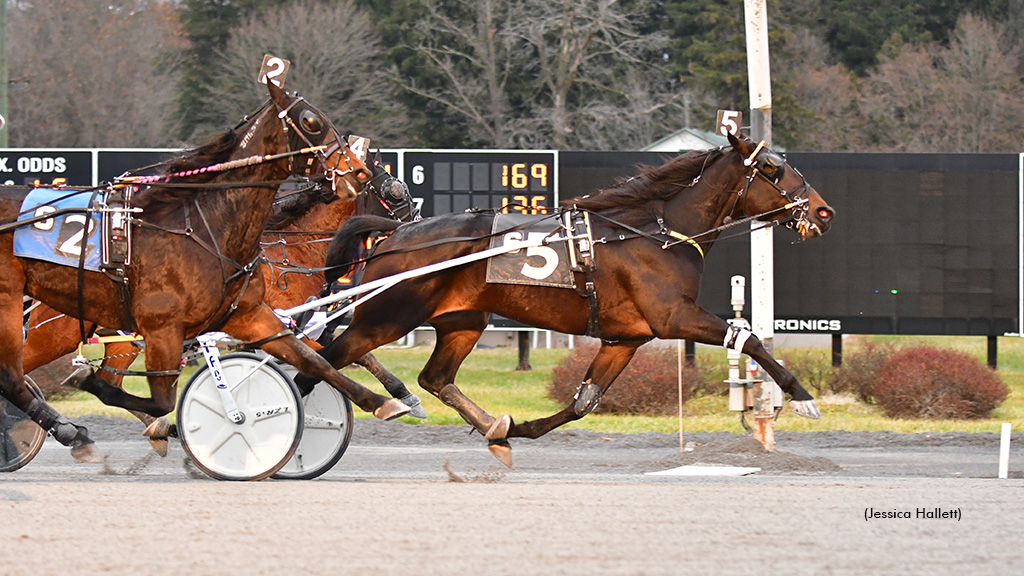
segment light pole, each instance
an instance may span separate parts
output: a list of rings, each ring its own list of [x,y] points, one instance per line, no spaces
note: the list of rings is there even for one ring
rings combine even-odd
[[[3,120],[5,126],[0,126],[0,148],[8,147],[8,130],[5,125],[8,117],[8,95],[9,83],[7,53],[7,0],[0,0],[0,116]]]

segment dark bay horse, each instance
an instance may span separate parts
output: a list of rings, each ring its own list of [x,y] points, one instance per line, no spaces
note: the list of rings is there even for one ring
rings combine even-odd
[[[270,100],[235,129],[167,164],[163,177],[136,181],[140,187],[131,204],[142,211],[129,217],[133,236],[133,256],[122,283],[116,284],[103,274],[14,255],[13,234],[0,234],[0,393],[68,447],[78,459],[97,459],[99,455],[84,429],[73,424],[32,393],[22,378],[22,325],[23,295],[28,295],[61,312],[104,327],[135,332],[145,337],[147,376],[153,396],[145,412],[157,417],[173,411],[184,340],[205,331],[220,330],[244,342],[258,343],[262,349],[305,373],[326,381],[348,395],[356,386],[285,329],[264,300],[263,267],[260,263],[260,242],[279,183],[290,175],[307,176],[319,164],[328,183],[343,197],[354,197],[370,177],[370,170],[349,148],[328,119],[304,99],[269,84]],[[381,419],[391,419],[410,411],[400,401],[360,391],[358,405]],[[14,227],[23,197],[0,193],[0,225],[5,232]]]
[[[327,256],[328,243],[340,225],[358,211],[373,215],[411,219],[416,215],[409,210],[412,200],[406,188],[392,185],[388,174],[377,164],[368,164],[373,177],[355,198],[340,198],[331,188],[309,187],[282,190],[276,197],[267,230],[262,235],[261,245],[268,272],[263,275],[266,302],[274,309],[285,309],[302,304],[307,297],[318,294],[326,284],[322,266]],[[97,393],[105,403],[126,407],[147,425],[146,434],[159,454],[166,454],[166,435],[171,429],[165,418],[158,419],[141,410],[152,410],[151,406],[131,396],[112,391],[110,386],[121,389],[124,375],[141,351],[141,347],[133,342],[109,342],[104,345],[104,359],[95,377],[89,367],[78,368],[85,374],[68,379],[81,389]],[[30,312],[23,352],[23,370],[28,373],[76,350],[81,340],[79,321],[40,303]],[[418,399],[370,353],[355,361],[375,376],[391,394],[413,409],[410,416],[427,417]],[[321,348],[318,342],[307,339],[306,343],[315,349]],[[109,387],[93,379],[102,378]],[[394,193],[391,188],[397,188],[405,193]]]
[[[588,414],[642,344],[654,338],[679,339],[732,347],[756,359],[789,396],[794,413],[809,417],[821,417],[812,397],[749,331],[738,329],[696,305],[705,255],[724,228],[757,220],[788,223],[804,238],[816,237],[828,230],[834,213],[801,174],[768,148],[743,137],[730,137],[730,147],[681,155],[659,167],[646,167],[636,176],[608,190],[564,202],[567,230],[573,221],[590,221],[589,232],[572,238],[570,245],[580,245],[577,271],[573,272],[578,289],[486,282],[487,261],[476,262],[406,280],[358,306],[346,331],[319,352],[338,367],[385,343],[393,341],[426,322],[436,328],[436,347],[419,376],[419,384],[453,409],[489,440],[492,453],[507,465],[511,463],[508,437],[536,438],[561,425]],[[535,327],[568,333],[598,335],[602,343],[572,404],[550,417],[518,423],[509,416],[493,417],[466,397],[454,384],[456,372],[481,335],[492,312]],[[490,237],[499,237],[492,213],[471,212],[441,216],[399,226],[383,219],[351,218],[336,235],[327,264],[342,274],[357,253],[353,251],[368,231],[394,230],[366,265],[363,282],[488,249]],[[555,252],[551,244],[534,246],[536,255]],[[573,225],[569,233],[581,234],[582,226]]]

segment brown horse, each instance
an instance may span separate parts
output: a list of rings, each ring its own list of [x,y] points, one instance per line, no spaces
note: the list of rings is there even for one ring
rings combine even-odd
[[[393,194],[389,175],[376,164],[369,164],[373,177],[355,198],[339,199],[335,191],[315,186],[296,189],[290,188],[278,193],[267,230],[263,234],[261,244],[268,273],[264,274],[266,301],[273,309],[285,309],[301,304],[306,297],[322,292],[326,283],[322,266],[326,258],[328,244],[339,226],[358,211],[387,217],[400,216],[410,219],[416,215],[407,209],[413,204],[406,188],[397,186],[404,194]],[[78,368],[85,374],[75,374],[67,383],[97,394],[105,404],[124,407],[148,426],[145,432],[159,453],[166,454],[166,434],[172,430],[165,418],[153,418],[146,410],[152,411],[154,406],[111,388],[122,389],[123,378],[142,349],[136,342],[105,342],[103,362],[95,375],[89,367]],[[76,350],[81,340],[78,319],[60,313],[41,303],[33,307],[29,317],[23,353],[23,369],[28,373]],[[370,353],[355,361],[375,376],[393,396],[412,408],[411,417],[427,417],[418,397],[413,394]],[[307,339],[306,343],[315,349],[320,349],[319,343]]]
[[[335,238],[327,264],[342,274],[356,255],[354,249],[368,231],[394,230],[367,263],[363,283],[411,269],[484,251],[492,239],[521,244],[533,258],[522,269],[534,273],[556,257],[556,247],[569,243],[576,289],[486,282],[488,261],[465,264],[405,281],[358,306],[346,331],[319,352],[339,367],[427,322],[437,330],[436,348],[419,376],[419,384],[454,409],[489,440],[491,452],[509,466],[511,461],[508,437],[536,438],[561,425],[590,413],[640,345],[654,338],[679,339],[732,347],[756,359],[791,398],[791,406],[798,415],[820,417],[811,395],[765,349],[749,331],[736,329],[696,304],[705,255],[723,229],[757,220],[772,222],[786,221],[806,239],[826,232],[834,213],[798,171],[761,143],[730,136],[730,147],[681,155],[656,168],[648,168],[614,188],[564,202],[565,213],[556,216],[564,225],[561,241],[550,235],[543,243],[523,244],[524,232],[511,227],[498,232],[493,213],[459,213],[402,225],[370,217],[349,219]],[[516,424],[509,416],[493,417],[468,399],[454,384],[457,369],[480,337],[492,312],[538,328],[599,336],[602,343],[572,404],[552,416]]]
[[[140,188],[130,204],[142,212],[127,214],[133,235],[132,259],[122,281],[115,284],[104,274],[14,255],[12,233],[0,236],[0,393],[81,458],[99,458],[86,431],[65,419],[24,384],[22,366],[22,305],[26,294],[61,312],[104,327],[135,332],[146,338],[146,374],[153,394],[151,416],[167,415],[174,408],[184,340],[208,330],[221,330],[242,341],[258,343],[266,352],[348,394],[356,384],[340,374],[283,326],[265,301],[259,241],[267,223],[277,186],[290,174],[308,178],[316,166],[322,166],[325,181],[342,195],[353,198],[371,176],[368,167],[352,152],[327,117],[298,95],[290,94],[270,84],[270,100],[235,129],[167,164],[163,177],[133,181]],[[360,394],[358,406],[385,420],[408,413],[406,405],[384,396]],[[36,218],[17,223],[23,195],[7,192],[0,195],[0,232],[42,220]]]

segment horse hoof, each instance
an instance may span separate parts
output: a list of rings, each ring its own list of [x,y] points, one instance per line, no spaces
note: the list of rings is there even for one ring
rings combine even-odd
[[[152,421],[143,432],[142,435],[155,439],[165,439],[170,436],[171,426],[169,421],[163,416]]]
[[[394,399],[390,399],[374,410],[373,415],[377,418],[381,420],[389,421],[409,413],[411,409],[400,401]]]
[[[426,419],[428,415],[424,408],[422,407],[420,398],[413,394],[408,395],[398,400],[410,408],[408,416],[420,419]]]
[[[503,440],[500,440],[489,443],[488,448],[492,455],[508,468],[512,468],[511,447],[507,441]]]
[[[491,426],[485,434],[485,438],[490,441],[501,440],[506,439],[511,425],[511,417],[506,414],[498,418]]]
[[[82,445],[71,447],[71,455],[76,463],[102,463],[103,459],[102,455],[94,443],[90,443],[82,444]]]
[[[814,400],[800,401],[790,401],[790,406],[794,413],[801,416],[814,419],[819,419],[821,414]]]
[[[161,457],[166,457],[168,450],[168,441],[165,436],[164,438],[150,438],[149,441],[152,450],[156,453]]]

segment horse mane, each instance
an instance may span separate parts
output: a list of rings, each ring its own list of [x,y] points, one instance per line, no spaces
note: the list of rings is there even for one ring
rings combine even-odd
[[[158,174],[171,174],[199,168],[228,160],[233,151],[237,148],[239,138],[236,130],[230,129],[222,133],[211,136],[205,143],[185,151],[175,157],[151,167]],[[149,187],[143,188],[135,197],[136,202],[146,206],[150,214],[163,207],[179,206],[182,201],[192,199],[201,189],[162,187],[157,183]],[[210,181],[216,176],[217,172],[209,172],[186,177],[190,183],[201,183]],[[185,177],[174,177],[169,179],[170,182],[180,181]]]
[[[300,191],[282,196],[275,199],[271,210],[271,215],[266,228],[270,230],[279,230],[291,224],[303,216],[316,206],[323,202],[318,195],[313,193]]]
[[[159,166],[164,174],[169,174],[199,168],[227,160],[232,152],[236,149],[239,141],[237,131],[230,129],[220,134],[214,134],[204,143],[194,148],[185,151],[177,157],[171,159]],[[197,177],[209,179],[214,176],[210,172]]]
[[[687,152],[668,160],[660,166],[640,165],[638,174],[611,187],[599,191],[591,195],[564,200],[560,203],[566,208],[574,206],[580,209],[596,212],[607,211],[614,212],[617,218],[628,224],[638,223],[648,221],[650,216],[658,214],[660,205],[683,189],[692,185],[694,179],[708,166],[724,154],[723,149],[717,149]]]

